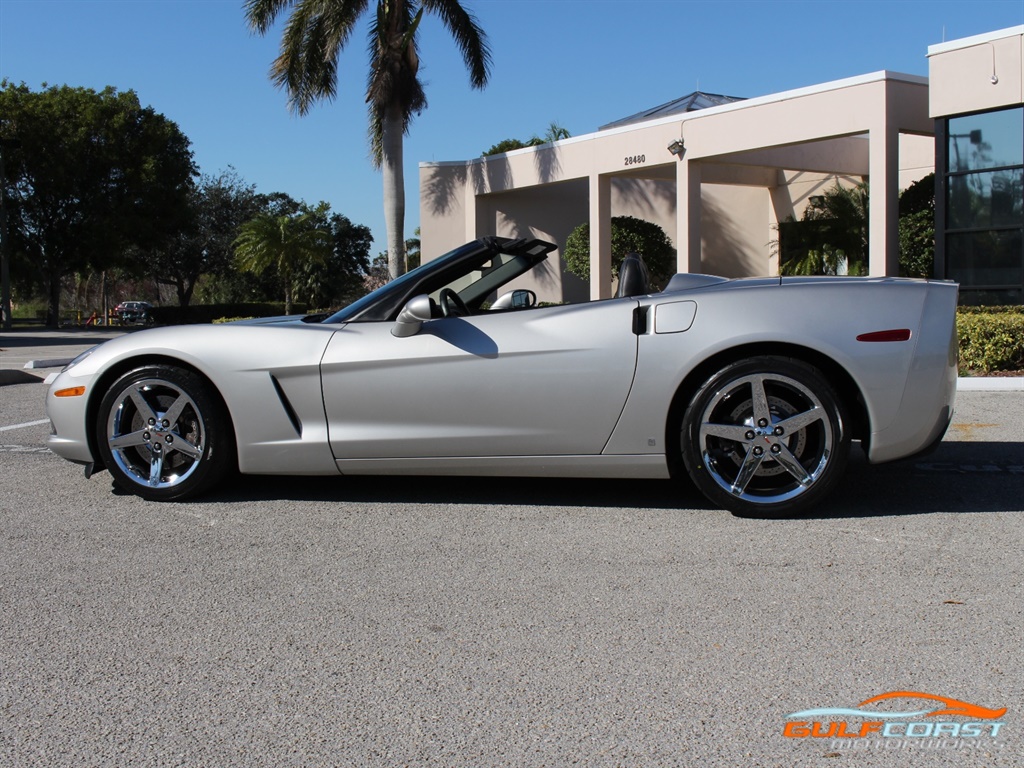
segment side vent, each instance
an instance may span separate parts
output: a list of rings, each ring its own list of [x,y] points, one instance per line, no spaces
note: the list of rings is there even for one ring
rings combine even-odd
[[[271,380],[284,410],[297,434],[301,437],[302,431],[302,426],[301,421],[276,377],[271,374]]]

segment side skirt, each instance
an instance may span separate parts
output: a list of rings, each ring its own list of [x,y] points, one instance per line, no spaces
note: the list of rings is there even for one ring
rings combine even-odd
[[[639,455],[470,457],[363,459],[337,460],[338,469],[345,475],[423,475],[613,478],[668,479],[670,475],[664,454],[643,454]]]

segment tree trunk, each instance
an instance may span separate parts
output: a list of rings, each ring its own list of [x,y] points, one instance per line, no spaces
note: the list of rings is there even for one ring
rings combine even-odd
[[[191,277],[182,278],[182,289],[179,293],[179,302],[180,306],[186,309],[190,306],[191,301],[198,278],[199,277]]]
[[[178,310],[177,314],[179,323],[183,324],[187,322],[189,301],[191,292],[186,290],[185,280],[181,277],[176,277],[174,282],[178,301]]]
[[[396,106],[391,106],[388,110],[382,122],[382,166],[385,220],[387,233],[388,269],[391,280],[405,273],[406,269],[404,238],[405,203],[403,157],[403,121],[400,109]]]
[[[49,302],[46,326],[53,328],[57,328],[59,324],[60,301],[61,287],[61,277],[59,272],[53,273],[52,271],[49,281]]]

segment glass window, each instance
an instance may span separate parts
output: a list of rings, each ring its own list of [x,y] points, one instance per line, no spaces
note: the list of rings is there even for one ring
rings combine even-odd
[[[946,277],[960,282],[960,301],[964,304],[989,304],[1020,303],[1024,287],[1024,108],[1017,107],[980,114],[961,116],[947,120],[945,248]]]
[[[978,289],[961,286],[959,293],[959,304],[968,306],[1018,305],[1024,303],[1024,291],[1020,288],[998,289]]]
[[[947,254],[948,276],[965,286],[1019,286],[1024,280],[1024,255],[1021,232],[1017,230],[950,234],[947,239]]]
[[[447,285],[439,288],[430,294],[432,299],[439,300],[440,292],[445,288],[453,289],[466,303],[474,303],[512,279],[522,274],[532,266],[529,260],[522,256],[504,253],[498,253],[477,268]]]
[[[948,154],[949,172],[954,173],[1024,164],[1024,110],[1018,109],[1004,110],[949,119],[948,144]]]
[[[950,229],[961,229],[1014,226],[1020,224],[1024,215],[1024,169],[1019,168],[952,176],[949,181],[948,224]]]

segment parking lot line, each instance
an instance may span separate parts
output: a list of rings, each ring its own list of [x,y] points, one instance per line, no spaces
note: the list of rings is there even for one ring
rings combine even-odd
[[[41,419],[33,421],[18,424],[0,427],[0,432],[9,431],[24,428],[41,425],[49,422],[49,419]]]

